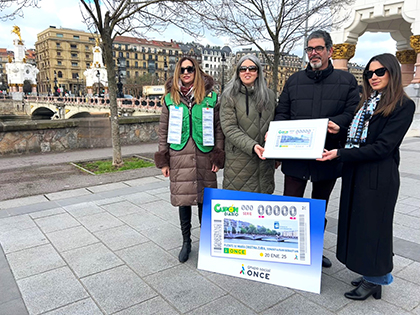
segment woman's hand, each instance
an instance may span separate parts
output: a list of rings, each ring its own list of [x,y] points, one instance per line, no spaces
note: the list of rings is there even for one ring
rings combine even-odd
[[[325,149],[324,148],[324,153],[322,154],[322,158],[316,159],[318,161],[323,161],[332,160],[336,158],[337,158],[337,149],[332,149],[334,150],[329,151]]]
[[[163,166],[161,170],[164,177],[169,177],[170,173],[170,169],[169,166]]]
[[[264,151],[266,150],[261,146],[258,144],[257,143],[254,147],[254,151],[258,156],[261,160],[265,160],[266,158],[262,156]]]
[[[214,163],[212,166],[212,172],[216,172],[214,173],[218,172],[219,168],[220,167],[217,167]]]
[[[335,123],[333,121],[329,120],[327,130],[329,133],[336,134],[340,131],[340,127]]]

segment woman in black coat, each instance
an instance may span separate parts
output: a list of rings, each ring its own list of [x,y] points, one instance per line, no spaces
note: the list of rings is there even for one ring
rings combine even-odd
[[[396,57],[390,54],[382,54],[371,58],[364,71],[364,90],[361,101],[348,131],[345,148],[325,151],[321,161],[339,158],[343,163],[337,246],[337,258],[351,270],[363,276],[350,282],[357,288],[344,294],[346,298],[357,300],[364,300],[371,295],[376,299],[380,299],[382,286],[390,284],[393,280],[391,273],[393,266],[392,258],[393,254],[393,217],[400,184],[398,167],[400,159],[399,147],[412,121],[415,110],[415,104],[404,92],[401,79],[401,69]],[[335,133],[346,132],[337,126]]]

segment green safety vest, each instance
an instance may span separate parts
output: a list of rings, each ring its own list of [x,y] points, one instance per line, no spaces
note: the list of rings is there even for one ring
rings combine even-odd
[[[191,114],[188,106],[182,103],[178,105],[174,104],[169,92],[165,97],[165,103],[169,111],[175,106],[179,106],[183,108],[183,119],[182,123],[181,144],[170,144],[170,148],[174,150],[179,151],[183,149],[187,143],[192,131],[192,137],[199,150],[205,153],[210,152],[214,146],[203,146],[203,123],[202,119],[203,113],[203,108],[214,108],[216,104],[217,100],[217,94],[214,92],[210,92],[203,100],[200,104],[196,104],[192,106]]]

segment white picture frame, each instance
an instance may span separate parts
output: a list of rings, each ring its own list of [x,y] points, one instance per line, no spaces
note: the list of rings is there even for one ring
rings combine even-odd
[[[314,159],[321,158],[324,148],[329,118],[322,118],[320,119],[292,120],[271,121],[270,124],[265,145],[265,150],[263,154],[264,158],[283,159]]]

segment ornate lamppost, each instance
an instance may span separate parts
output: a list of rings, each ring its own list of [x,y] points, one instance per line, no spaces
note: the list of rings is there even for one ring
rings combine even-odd
[[[222,60],[221,58],[222,65],[221,63],[222,67],[222,79],[221,88],[221,92],[223,92],[224,88],[224,83],[225,79],[224,72],[225,63],[226,61],[225,52],[222,52]]]
[[[47,85],[46,87],[47,91],[47,95],[50,96],[50,85],[49,78],[47,75],[46,79]]]

